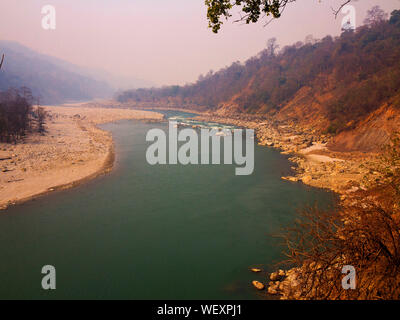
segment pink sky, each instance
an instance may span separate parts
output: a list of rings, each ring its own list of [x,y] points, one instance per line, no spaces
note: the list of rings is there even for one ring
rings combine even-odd
[[[264,28],[263,22],[253,25],[243,25],[229,21],[224,24],[219,34],[215,35],[207,28],[205,0],[35,0],[0,0],[0,39],[16,41],[44,54],[55,56],[81,66],[101,69],[123,76],[132,76],[150,81],[157,85],[182,84],[195,81],[200,74],[205,74],[211,69],[216,70],[238,60],[243,61],[261,51],[269,38],[276,37],[281,47],[303,39],[311,33],[317,38],[321,38],[328,34],[339,35],[342,14],[335,21],[331,8],[339,5],[341,0],[299,0],[289,6],[282,17]],[[378,4],[387,12],[400,8],[400,0],[360,0],[354,3],[358,25],[364,20],[366,10]],[[53,31],[43,30],[41,26],[41,7],[48,4],[52,5],[56,8],[57,18],[57,28]]]

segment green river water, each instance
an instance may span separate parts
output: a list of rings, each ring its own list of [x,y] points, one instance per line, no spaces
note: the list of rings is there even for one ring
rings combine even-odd
[[[0,214],[0,298],[44,299],[255,299],[261,298],[251,286],[251,280],[265,280],[265,273],[256,275],[249,272],[248,267],[261,265],[265,271],[273,270],[273,263],[282,259],[280,241],[270,236],[293,221],[297,208],[317,201],[322,207],[332,203],[333,195],[325,191],[281,180],[280,176],[290,173],[290,164],[285,156],[270,148],[255,146],[255,170],[251,176],[235,176],[234,171],[235,165],[148,165],[144,154],[150,143],[145,141],[146,134],[151,127],[167,130],[167,123],[144,123],[133,120],[103,125],[104,129],[111,131],[115,140],[116,162],[112,172],[75,188],[54,193],[8,209]],[[41,267],[52,264],[56,269],[57,289],[44,291],[41,287]],[[175,112],[166,112],[166,116],[187,115]]]

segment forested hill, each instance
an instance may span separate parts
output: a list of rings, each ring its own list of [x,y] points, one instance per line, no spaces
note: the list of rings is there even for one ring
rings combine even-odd
[[[213,111],[220,114],[225,114],[241,112],[263,115],[282,120],[291,120],[310,125],[319,130],[335,134],[354,128],[383,106],[400,111],[400,9],[390,14],[390,19],[370,20],[369,24],[359,27],[356,31],[350,30],[343,32],[340,37],[334,38],[328,36],[320,40],[314,40],[309,36],[305,43],[300,42],[283,48],[277,54],[275,43],[271,41],[266,49],[243,63],[234,63],[230,66],[217,72],[201,76],[196,83],[183,86],[171,86],[160,88],[132,90],[120,93],[117,98],[121,102],[125,102],[134,105],[164,105],[194,108]]]
[[[89,100],[95,98],[111,97],[113,91],[109,84],[103,81],[99,81],[94,79],[83,72],[79,72],[80,68],[59,59],[41,54],[30,49],[15,42],[7,41],[0,41],[0,54],[5,54],[5,58],[0,75],[0,91],[5,91],[11,88],[30,87],[34,96],[40,98],[40,104],[47,104],[60,103],[72,101]]]

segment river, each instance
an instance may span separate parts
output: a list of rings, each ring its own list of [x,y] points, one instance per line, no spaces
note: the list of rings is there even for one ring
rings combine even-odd
[[[290,164],[286,156],[271,148],[255,146],[255,166],[253,174],[248,176],[235,176],[234,171],[235,165],[149,165],[144,155],[150,143],[145,141],[146,134],[152,127],[167,130],[167,123],[142,123],[135,120],[101,125],[104,129],[112,132],[115,141],[116,161],[112,172],[75,188],[54,193],[8,209],[0,214],[0,298],[46,299],[260,299],[251,284],[252,280],[265,280],[265,273],[258,275],[249,272],[248,267],[261,265],[267,271],[273,270],[272,264],[283,258],[279,241],[270,235],[293,222],[297,208],[317,202],[322,206],[330,205],[334,199],[331,193],[300,184],[281,180],[281,176],[290,173]],[[41,267],[52,264],[56,269],[57,290],[46,291],[41,288]],[[167,116],[189,116],[178,112],[166,112]]]

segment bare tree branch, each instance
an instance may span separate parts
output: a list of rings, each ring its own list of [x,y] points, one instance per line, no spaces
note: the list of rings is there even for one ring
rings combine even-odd
[[[342,8],[352,1],[353,0],[347,0],[343,3],[342,3],[338,9],[335,9],[331,7],[332,10],[334,14],[335,18],[336,19]]]

